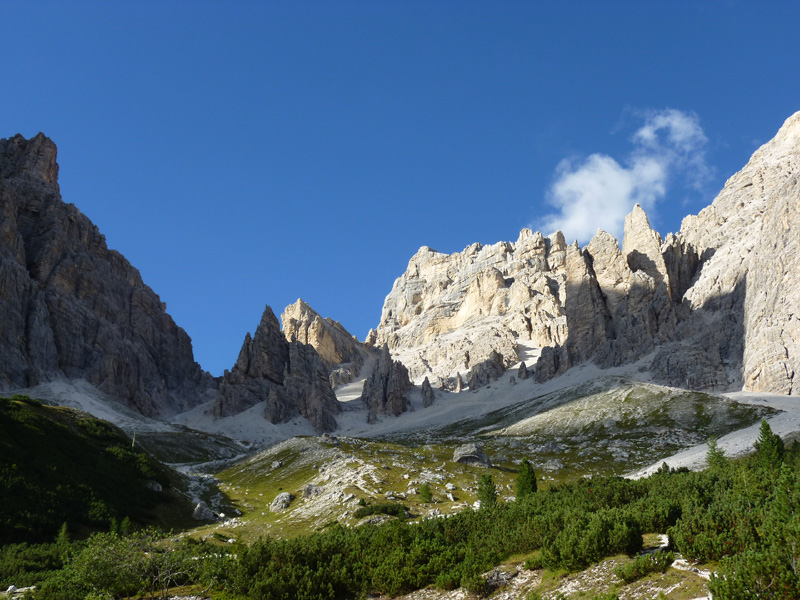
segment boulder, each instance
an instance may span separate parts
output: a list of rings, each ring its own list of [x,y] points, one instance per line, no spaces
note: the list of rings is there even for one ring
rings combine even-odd
[[[303,498],[308,499],[314,498],[322,494],[322,488],[318,486],[311,484],[307,484],[303,489]]]
[[[216,515],[209,509],[205,503],[199,502],[195,507],[192,515],[193,519],[200,521],[211,521],[216,519]]]
[[[469,443],[455,449],[453,456],[453,461],[458,463],[489,468],[492,464],[490,459],[484,452],[481,446],[475,443]]]
[[[498,589],[509,585],[514,578],[518,575],[519,571],[507,571],[499,568],[495,568],[485,575],[485,581],[486,591],[490,593]]]
[[[295,498],[293,495],[288,492],[283,492],[278,494],[270,506],[270,511],[274,513],[283,511],[287,509]]]

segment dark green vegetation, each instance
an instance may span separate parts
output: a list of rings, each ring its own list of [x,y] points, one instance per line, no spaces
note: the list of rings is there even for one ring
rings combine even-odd
[[[113,520],[118,522],[129,516],[136,523],[182,524],[191,514],[191,505],[172,489],[178,483],[174,474],[141,450],[119,429],[108,423],[71,408],[45,406],[25,396],[10,398],[0,398],[0,543],[51,541],[63,523],[69,523],[70,529],[86,534],[91,530],[107,529]],[[153,483],[161,484],[163,492],[152,491]]]
[[[519,467],[519,473],[516,482],[516,499],[521,500],[536,492],[538,488],[535,473],[533,467],[527,458],[523,458]]]
[[[158,593],[172,585],[196,585],[224,599],[318,599],[357,598],[372,594],[394,595],[432,585],[445,590],[461,586],[479,595],[487,589],[481,574],[513,556],[528,556],[527,567],[576,572],[613,555],[635,555],[642,549],[643,533],[668,533],[673,550],[688,558],[717,564],[718,574],[709,584],[717,599],[787,599],[800,597],[800,580],[797,569],[800,553],[800,445],[785,450],[765,424],[754,456],[734,462],[719,454],[710,469],[697,473],[665,467],[647,480],[628,480],[616,477],[581,479],[523,495],[517,501],[482,505],[482,509],[414,523],[394,519],[381,524],[347,528],[335,523],[317,533],[285,540],[263,538],[249,545],[161,539],[150,530],[129,535],[98,533],[84,541],[71,544],[61,536],[55,544],[6,546],[0,550],[0,572],[16,573],[15,580],[3,579],[0,585],[38,583],[37,599],[115,597]],[[630,581],[667,568],[673,556],[668,551],[633,559],[618,576]],[[35,574],[25,565],[45,565]],[[481,487],[490,490],[491,477]],[[524,468],[517,476],[525,482]]]
[[[370,515],[380,514],[394,516],[400,518],[404,518],[407,512],[406,508],[403,504],[395,503],[380,503],[380,504],[361,506],[354,511],[353,515],[356,519],[360,519]]]
[[[659,572],[664,573],[675,560],[675,553],[671,551],[658,550],[651,554],[642,554],[630,562],[615,569],[615,574],[626,583],[631,583],[652,573]]]
[[[420,501],[424,503],[428,503],[432,501],[432,493],[431,489],[430,484],[424,483],[420,486],[419,493]]]
[[[171,541],[164,538],[164,532],[149,527],[138,531],[122,532],[96,532],[84,541],[72,542],[62,532],[55,543],[34,545],[18,544],[0,548],[0,586],[4,588],[12,584],[18,587],[37,584],[35,598],[45,598],[53,600],[93,600],[128,597],[167,598],[167,589],[193,581],[201,580],[213,582],[216,578],[215,569],[224,569],[233,558],[227,554],[222,554],[213,546],[188,539]]]
[[[496,507],[497,503],[497,490],[491,475],[487,474],[481,477],[478,486],[478,499],[480,502],[481,509],[487,509]]]

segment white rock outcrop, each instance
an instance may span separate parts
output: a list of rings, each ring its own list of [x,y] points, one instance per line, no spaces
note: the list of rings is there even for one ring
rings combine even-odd
[[[417,379],[428,373],[439,379],[450,378],[490,359],[494,351],[501,356],[506,368],[518,362],[516,339],[532,340],[542,346],[562,344],[566,339],[566,323],[559,296],[566,278],[564,259],[566,248],[562,234],[556,234],[550,239],[523,229],[517,244],[504,242],[489,246],[474,244],[460,253],[448,255],[423,247],[412,258],[406,271],[396,282],[385,302],[380,323],[374,337],[376,345],[388,345],[409,369],[412,378]]]
[[[524,229],[515,243],[473,244],[461,252],[447,255],[424,246],[415,254],[385,300],[380,324],[370,335],[369,342],[388,346],[417,382],[427,376],[444,389],[459,389],[458,379],[480,383],[476,375],[488,366],[506,369],[520,361],[519,340],[540,348],[539,360],[518,372],[520,380],[531,374],[540,382],[589,359],[605,368],[648,358],[653,378],[662,383],[696,389],[743,389],[800,395],[796,374],[800,371],[800,115],[790,117],[774,138],[758,150],[745,167],[730,179],[713,203],[697,215],[685,218],[680,232],[662,237],[651,228],[644,210],[637,204],[626,219],[622,247],[613,236],[600,230],[585,248],[567,244],[559,231],[547,237]]]

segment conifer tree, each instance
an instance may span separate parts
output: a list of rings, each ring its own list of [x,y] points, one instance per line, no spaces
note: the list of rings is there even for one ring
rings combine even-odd
[[[709,468],[714,469],[719,469],[724,468],[727,464],[727,459],[723,450],[718,447],[716,438],[712,436],[707,443],[708,449],[706,457],[706,461]]]
[[[424,503],[428,503],[432,501],[432,492],[429,483],[423,483],[420,488],[419,491],[420,500]]]
[[[71,542],[67,523],[64,521],[55,539],[55,544],[59,557],[63,562],[67,558],[70,548]]]
[[[481,509],[494,507],[497,503],[497,491],[491,475],[487,474],[481,477],[478,487],[478,497]]]
[[[762,419],[761,425],[758,438],[754,445],[758,458],[759,463],[763,466],[769,468],[780,466],[784,457],[784,443],[780,436],[773,433],[767,421]]]
[[[519,500],[536,492],[538,488],[535,473],[533,467],[527,458],[523,458],[519,470],[516,482],[516,499]]]

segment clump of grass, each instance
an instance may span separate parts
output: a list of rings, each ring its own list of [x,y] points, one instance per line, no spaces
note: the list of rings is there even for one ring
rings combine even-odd
[[[528,570],[536,570],[543,569],[544,567],[542,556],[540,550],[535,553],[524,561],[524,568]]]

